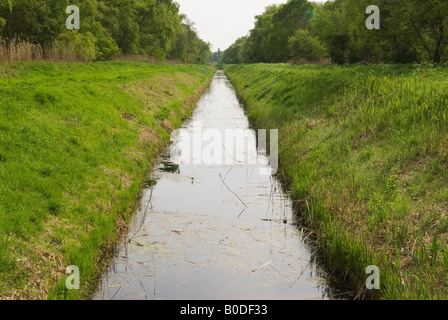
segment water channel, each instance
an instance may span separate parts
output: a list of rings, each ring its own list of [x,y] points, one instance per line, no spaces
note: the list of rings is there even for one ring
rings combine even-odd
[[[160,157],[158,167],[152,172],[142,196],[140,209],[136,214],[128,235],[120,246],[115,259],[105,275],[93,299],[109,299],[222,300],[255,300],[259,299],[278,300],[332,299],[332,289],[328,283],[328,274],[313,260],[313,247],[308,240],[309,235],[299,224],[293,210],[291,200],[275,176],[265,173],[271,171],[269,157],[263,152],[258,152],[254,147],[258,141],[256,135],[246,135],[244,147],[230,152],[223,147],[220,155],[229,161],[215,162],[204,160],[204,147],[191,147],[194,134],[202,133],[203,138],[209,132],[221,132],[224,138],[226,130],[250,130],[248,120],[232,86],[222,71],[218,71],[206,93],[202,96],[190,120],[185,123],[182,130],[173,135],[171,145]],[[235,148],[242,147],[235,142]]]

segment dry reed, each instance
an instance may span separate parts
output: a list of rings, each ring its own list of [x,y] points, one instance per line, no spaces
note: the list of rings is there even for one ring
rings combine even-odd
[[[9,42],[10,43],[0,38],[0,62],[11,63],[11,62],[28,61],[39,61],[43,60],[43,51],[40,45],[33,44],[16,38]]]
[[[89,62],[88,55],[81,53],[77,54],[77,51],[74,45],[63,45],[56,42],[51,47],[43,49],[39,44],[34,44],[27,41],[16,38],[10,41],[5,40],[0,38],[0,63],[24,62],[35,61],[68,62]],[[141,62],[156,64],[164,63],[173,65],[182,64],[182,60],[168,59],[163,62],[152,57],[139,55],[119,55],[113,59],[115,60],[119,60]]]
[[[26,62],[35,61],[69,62],[88,62],[87,60],[77,55],[74,45],[63,45],[55,43],[50,47],[44,50],[39,44],[35,44],[15,38],[14,40],[8,41],[0,38],[0,63]]]

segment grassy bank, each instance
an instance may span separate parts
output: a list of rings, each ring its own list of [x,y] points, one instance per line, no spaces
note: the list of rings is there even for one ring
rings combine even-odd
[[[207,86],[214,72],[213,67],[156,65],[133,62],[116,61],[102,63],[80,64],[51,63],[47,62],[0,65],[0,298],[42,299],[87,298],[94,287],[95,279],[102,267],[102,258],[111,250],[120,230],[124,230],[137,205],[137,200],[152,162],[162,146],[169,142],[170,131],[180,125],[183,119],[190,115],[197,99]],[[76,264],[80,271],[80,290],[66,290],[65,285],[65,267]]]
[[[249,117],[257,128],[279,128],[279,152],[281,173],[287,181],[306,221],[316,233],[317,243],[325,258],[327,266],[358,291],[360,297],[386,299],[447,299],[448,295],[448,73],[448,66],[387,65],[369,66],[313,66],[267,65],[226,66],[224,70],[235,86],[239,96],[246,106]],[[368,265],[377,265],[380,270],[381,290],[366,290],[365,282],[368,276],[365,272]]]

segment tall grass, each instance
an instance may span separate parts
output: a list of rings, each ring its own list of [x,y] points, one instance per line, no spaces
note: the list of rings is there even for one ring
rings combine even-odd
[[[367,293],[370,297],[388,299],[427,299],[448,297],[448,83],[448,66],[439,65],[316,66],[262,65],[226,66],[224,70],[234,84],[241,99],[246,106],[250,119],[258,128],[276,128],[280,130],[280,172],[288,182],[304,216],[314,230],[329,267],[360,291],[360,297]],[[382,290],[365,292],[365,267],[376,264],[381,270]]]
[[[86,62],[91,61],[83,55],[77,54],[74,46],[66,45],[62,45],[55,43],[51,47],[44,49],[38,44],[29,43],[29,42],[16,38],[11,41],[0,39],[0,63],[27,62],[45,61],[60,62]]]
[[[41,61],[43,58],[43,53],[42,48],[38,45],[33,44],[17,39],[15,39],[8,43],[4,40],[0,38],[0,62],[7,62],[5,63],[24,61]]]
[[[43,49],[40,45],[32,43],[16,38],[11,41],[7,41],[0,38],[0,63],[43,61],[60,62],[90,62],[93,60],[89,51],[76,48],[74,44],[59,42],[55,42],[50,47]],[[143,62],[153,64],[164,64],[179,65],[184,63],[180,60],[172,59],[161,61],[152,57],[139,55],[118,55],[112,60],[139,62]]]
[[[46,50],[42,60],[54,62],[90,62],[91,59],[87,54],[77,53],[76,49],[74,45],[63,45],[56,43]],[[40,59],[36,61],[41,61]]]

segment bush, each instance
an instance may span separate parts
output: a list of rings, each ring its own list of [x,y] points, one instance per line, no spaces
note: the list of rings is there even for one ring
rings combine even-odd
[[[325,57],[326,53],[326,50],[323,44],[317,38],[310,35],[307,29],[302,30],[298,30],[293,36],[289,38],[289,48],[291,53],[291,57],[297,62],[302,59],[305,59],[309,61],[317,61]]]
[[[120,54],[120,50],[115,41],[109,34],[101,25],[98,21],[89,26],[88,31],[93,34],[95,41],[96,60],[109,60]]]
[[[65,61],[81,61],[86,62],[95,60],[97,56],[97,52],[95,44],[96,40],[94,36],[89,32],[85,34],[80,33],[76,31],[65,31],[60,34],[56,40],[54,45],[50,53],[50,59],[58,61],[62,60]]]
[[[120,54],[120,50],[115,42],[104,30],[99,23],[94,23],[89,29],[89,31],[82,33],[76,30],[64,31],[59,35],[54,44],[50,54],[50,59],[54,61],[80,61],[84,62],[102,60],[109,60]]]
[[[120,51],[114,40],[110,38],[102,37],[104,38],[97,39],[96,43],[97,59],[98,60],[109,60],[120,54]]]

